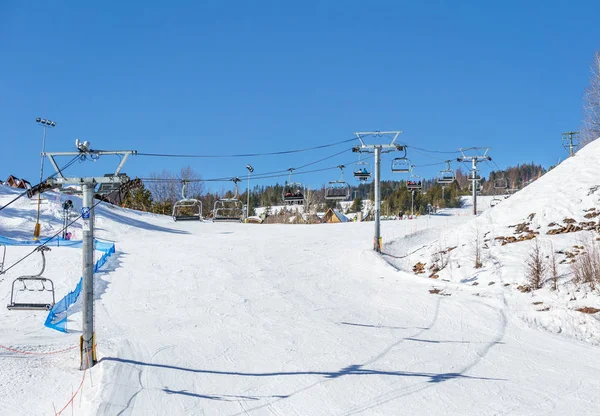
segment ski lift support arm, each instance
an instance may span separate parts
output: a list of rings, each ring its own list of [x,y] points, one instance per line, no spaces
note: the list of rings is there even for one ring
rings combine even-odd
[[[109,183],[126,181],[127,178],[120,179],[119,174],[124,165],[127,160],[129,155],[134,155],[138,152],[134,150],[120,151],[111,151],[93,150],[89,148],[83,144],[76,142],[79,150],[78,152],[46,152],[42,154],[48,157],[57,174],[56,178],[47,179],[46,183],[53,185],[58,184],[80,184],[91,179],[93,183]],[[58,156],[80,156],[84,157],[89,156],[93,159],[96,159],[103,155],[116,155],[123,156],[118,166],[115,171],[114,176],[105,177],[83,178],[67,178],[63,175],[54,158]]]

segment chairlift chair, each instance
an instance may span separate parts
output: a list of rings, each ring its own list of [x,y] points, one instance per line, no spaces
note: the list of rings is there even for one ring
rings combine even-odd
[[[437,179],[438,184],[442,184],[443,185],[447,184],[451,184],[456,180],[455,175],[453,170],[451,169],[450,164],[451,160],[447,160],[446,162],[447,164],[447,168],[439,172]]]
[[[440,184],[452,184],[455,180],[455,176],[453,171],[448,171],[442,170],[438,175],[437,182]]]
[[[215,202],[213,212],[213,222],[241,222],[243,219],[243,203],[238,198],[238,182],[240,182],[240,178],[233,178],[232,180],[235,186],[235,192],[233,197],[229,198],[221,198]]]
[[[407,187],[407,189],[413,191],[417,190],[421,190],[423,187],[423,182],[421,177],[417,176],[411,176],[411,177],[407,179],[406,183]]]
[[[305,201],[305,186],[301,183],[292,181],[292,174],[295,169],[293,168],[288,169],[290,173],[289,180],[285,184],[283,190],[282,197],[284,204],[291,205],[303,205]]]
[[[369,180],[371,177],[371,175],[369,167],[370,167],[368,163],[359,161],[357,164],[357,168],[354,172],[354,177],[358,179],[359,181],[363,182]]]
[[[326,187],[325,194],[325,199],[330,200],[345,200],[349,198],[350,194],[350,187],[348,183],[344,179],[344,174],[343,169],[346,167],[343,165],[339,165],[338,167],[341,171],[341,176],[340,180],[334,181],[330,181]]]
[[[359,150],[359,159],[357,163],[356,168],[354,172],[354,177],[358,179],[361,182],[368,181],[371,177],[370,168],[370,164],[361,160],[361,154]],[[355,151],[355,149],[352,150]]]
[[[478,174],[477,170],[471,170],[468,175],[467,178],[467,179],[471,181],[474,180],[478,181],[481,180],[481,176]]]
[[[399,173],[410,173],[411,171],[411,164],[410,160],[405,157],[401,157],[399,158],[395,158],[392,160],[392,164],[391,168],[392,172]]]
[[[475,188],[476,192],[480,192],[481,190],[481,185],[479,181],[475,181]],[[473,182],[470,182],[468,186],[469,192],[473,193]]]
[[[129,180],[129,177],[124,173],[120,173],[116,175],[108,173],[103,176],[113,178],[113,182],[101,183],[96,193],[102,195],[107,195],[111,193],[120,189],[121,185]]]
[[[497,189],[506,189],[507,187],[507,180],[504,178],[499,178],[494,180],[494,188]]]
[[[173,207],[172,216],[174,221],[202,220],[202,203],[200,200],[193,198],[187,198],[186,195],[187,188],[189,181],[185,180],[182,183],[182,199],[176,202]]]
[[[45,246],[41,246],[36,249],[42,256],[42,264],[41,271],[35,275],[31,275],[21,276],[14,280],[12,284],[11,296],[10,303],[6,306],[10,310],[49,310],[55,305],[55,298],[54,285],[52,280],[42,277],[45,267],[46,262],[44,252],[51,249]],[[22,292],[40,292],[49,293],[44,295],[49,301],[51,296],[51,301],[41,302],[27,301],[27,299],[20,301],[15,301],[15,295]],[[18,283],[22,287],[17,287]]]

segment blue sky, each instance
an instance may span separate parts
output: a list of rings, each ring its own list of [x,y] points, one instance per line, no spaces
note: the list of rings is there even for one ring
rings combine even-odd
[[[92,148],[137,150],[144,153],[229,154],[269,152],[309,147],[351,139],[356,130],[403,130],[399,142],[432,151],[455,151],[458,147],[491,146],[490,154],[499,167],[534,161],[548,167],[567,155],[560,142],[561,132],[580,129],[582,97],[594,51],[600,49],[600,1],[407,2],[399,1],[243,2],[105,2],[101,3],[1,1],[0,10],[0,179],[13,174],[38,182],[42,129],[34,123],[37,116],[56,120],[57,127],[48,132],[46,151],[73,151],[75,138],[92,141]],[[123,170],[132,176],[146,177],[164,169],[175,172],[188,164],[204,178],[245,175],[247,162],[254,166],[256,174],[300,166],[350,148],[353,143],[287,156],[211,159],[131,158]],[[444,166],[427,166],[457,154],[408,152],[417,174],[431,177]],[[108,173],[119,161],[113,156],[74,165],[69,172],[75,176]],[[332,170],[295,177],[313,188],[340,177]],[[331,167],[358,159],[349,152],[309,167],[315,169]],[[403,178],[390,172],[388,155],[382,169],[383,179]],[[283,176],[254,182],[263,185],[286,181]],[[228,183],[211,183],[210,189],[228,188]],[[489,163],[484,173],[497,167]]]

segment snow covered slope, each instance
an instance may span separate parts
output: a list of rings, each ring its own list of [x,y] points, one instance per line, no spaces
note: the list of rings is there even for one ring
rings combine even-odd
[[[416,277],[410,269],[414,261],[441,237],[449,239],[472,227],[468,209],[450,210],[415,220],[382,222],[382,235],[392,267],[372,251],[373,223],[298,225],[269,225],[185,222],[173,223],[169,218],[100,205],[97,211],[98,236],[115,242],[117,253],[97,276],[95,310],[99,364],[84,376],[78,369],[81,313],[76,305],[71,314],[68,335],[43,327],[44,313],[0,310],[0,407],[5,415],[53,414],[75,398],[62,414],[89,415],[262,415],[443,414],[464,415],[509,414],[599,414],[598,346],[554,334],[526,325],[519,315],[530,303],[511,300],[513,289],[499,284],[482,289],[462,282],[458,272],[444,281]],[[73,288],[80,274],[80,250],[54,246],[48,256],[47,276],[56,280],[58,298]],[[0,235],[29,238],[35,219],[34,205],[24,200],[0,212]],[[32,257],[2,277],[0,292],[5,302],[13,278],[40,263]],[[51,200],[43,211],[44,234],[60,229],[59,210]],[[31,247],[8,247],[7,264],[27,253]],[[494,253],[508,265],[515,261],[513,253]],[[15,193],[0,189],[0,207]],[[410,262],[397,258],[416,250]],[[530,206],[515,217],[526,218]],[[453,250],[468,255],[466,246]],[[494,271],[486,262],[486,273]]]
[[[600,316],[583,314],[576,309],[587,307],[600,308],[600,298],[597,292],[584,285],[572,284],[572,258],[595,244],[598,237],[598,215],[600,211],[600,178],[597,173],[600,162],[600,140],[592,143],[536,181],[478,217],[453,230],[441,230],[435,240],[421,241],[416,252],[410,238],[391,242],[387,250],[395,257],[387,257],[400,270],[412,271],[417,262],[425,265],[420,276],[434,277],[442,281],[459,283],[463,286],[477,286],[472,289],[484,296],[499,298],[506,296],[518,315],[531,325],[600,345]],[[543,289],[522,294],[516,288],[527,284],[526,264],[537,244],[546,267]],[[556,259],[558,291],[552,290],[551,262],[553,253]],[[474,268],[477,250],[480,254],[481,268]]]

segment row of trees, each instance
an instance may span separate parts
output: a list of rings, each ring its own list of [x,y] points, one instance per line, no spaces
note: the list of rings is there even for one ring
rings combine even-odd
[[[189,180],[185,197],[199,199],[202,203],[204,216],[209,215],[218,199],[235,197],[233,184],[227,188],[223,187],[220,191],[206,192],[205,185],[198,174],[188,166],[184,168],[176,175],[167,171],[152,174],[142,187],[130,192],[125,198],[124,206],[133,209],[169,215],[172,211],[174,203],[182,198],[182,180]],[[428,205],[442,208],[447,207],[459,207],[461,195],[469,195],[467,175],[459,168],[456,172],[456,181],[443,187],[434,179],[423,180],[423,192],[415,192],[414,203],[414,213],[425,213]],[[502,178],[506,179],[509,187],[522,186],[538,178],[547,171],[541,166],[532,163],[519,165],[500,171],[491,172],[488,180],[481,179],[482,194],[491,195],[502,191],[493,188],[495,179]],[[404,181],[388,181],[381,181],[381,197],[384,214],[395,215],[400,212],[411,212],[412,192],[408,190]],[[255,186],[250,192],[250,207],[266,207],[268,213],[271,206],[282,204],[283,185],[276,184],[265,186]],[[305,209],[310,212],[319,211],[337,207],[337,202],[325,198],[326,188],[305,191]],[[373,200],[375,187],[372,183],[360,184],[350,189],[353,203],[349,211],[357,212],[361,209],[363,200]],[[247,199],[247,190],[237,196],[245,203]]]

